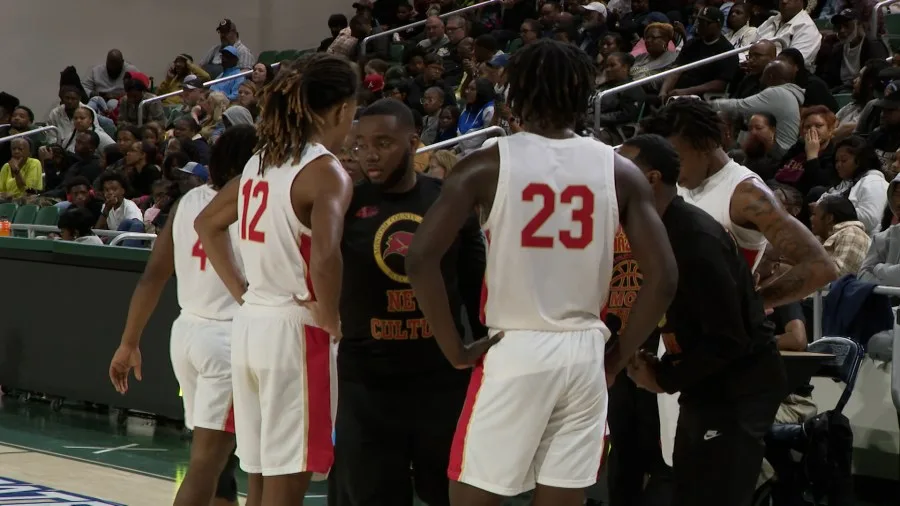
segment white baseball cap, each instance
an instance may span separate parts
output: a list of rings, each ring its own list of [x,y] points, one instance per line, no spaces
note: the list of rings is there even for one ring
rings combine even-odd
[[[592,2],[585,6],[584,7],[585,10],[597,12],[604,16],[608,15],[607,14],[607,6],[600,2]]]

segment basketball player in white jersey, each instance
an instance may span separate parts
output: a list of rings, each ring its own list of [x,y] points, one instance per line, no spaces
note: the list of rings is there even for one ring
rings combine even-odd
[[[359,77],[346,59],[333,55],[319,54],[280,73],[264,90],[261,102],[263,116],[258,125],[258,152],[247,164],[240,179],[230,182],[194,223],[210,260],[234,296],[244,301],[235,318],[232,351],[234,402],[238,454],[242,469],[254,476],[263,475],[262,495],[248,498],[248,505],[300,506],[313,473],[327,474],[333,462],[330,368],[331,364],[331,336],[339,335],[338,308],[342,266],[340,244],[345,214],[352,195],[352,181],[335,156],[352,126]],[[245,269],[247,286],[236,270],[225,240],[229,226],[239,221],[239,248]]]
[[[110,378],[117,391],[123,394],[128,391],[128,375],[133,367],[137,379],[141,380],[141,356],[139,345],[142,333],[173,273],[177,276],[177,295],[182,314],[173,322],[170,344],[173,369],[183,393],[186,426],[193,431],[189,468],[175,498],[175,506],[208,506],[216,494],[216,504],[237,504],[236,482],[233,486],[221,482],[217,493],[216,480],[225,467],[235,446],[232,405],[231,361],[230,357],[232,320],[239,306],[207,260],[193,225],[195,219],[225,184],[241,170],[251,156],[257,140],[253,126],[238,126],[226,131],[212,150],[209,169],[210,182],[189,191],[171,207],[165,228],[159,235],[131,301],[121,343],[112,360],[109,372]],[[230,246],[237,247],[236,227],[233,227]],[[234,481],[233,469],[229,476],[222,476],[225,481]],[[232,488],[231,492],[224,494],[222,488]]]
[[[694,99],[684,99],[671,102],[654,116],[642,122],[642,132],[662,135],[668,139],[678,152],[681,159],[679,194],[688,202],[701,208],[729,230],[752,270],[758,266],[767,242],[771,242],[793,267],[782,276],[759,288],[766,308],[771,308],[799,300],[836,278],[837,268],[812,233],[786,211],[763,181],[753,172],[729,158],[722,146],[722,121],[714,110],[705,102]]]
[[[601,460],[607,405],[607,379],[619,373],[659,321],[674,293],[678,273],[664,229],[653,205],[647,180],[632,163],[616,155],[609,146],[573,133],[579,119],[583,117],[593,90],[594,70],[591,58],[577,47],[544,39],[515,53],[508,68],[509,99],[513,114],[523,119],[524,131],[477,151],[459,162],[417,231],[405,263],[413,288],[441,349],[455,367],[475,367],[451,452],[449,471],[452,506],[497,506],[504,498],[536,487],[533,504],[540,506],[578,506],[584,504],[584,489],[595,483]],[[474,207],[480,207],[489,244],[484,299],[485,322],[491,333],[503,333],[503,339],[487,338],[465,347],[458,336],[440,272],[440,260]],[[609,291],[615,235],[620,222],[629,237],[634,255],[643,269],[644,286],[632,308],[631,318],[616,347],[604,358],[608,330],[598,316]]]

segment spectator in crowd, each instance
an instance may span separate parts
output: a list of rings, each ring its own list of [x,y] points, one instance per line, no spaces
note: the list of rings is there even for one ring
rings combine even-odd
[[[66,151],[58,144],[53,144],[40,147],[38,153],[38,158],[42,164],[44,176],[44,184],[45,188],[49,189],[62,188],[64,174],[74,162],[74,157],[68,155]]]
[[[64,192],[61,197],[65,199],[56,206],[63,210],[68,209],[78,209],[83,211],[90,217],[89,224],[92,227],[100,218],[103,205],[103,201],[95,196],[90,180],[84,176],[80,175],[69,178],[65,183],[63,187]]]
[[[193,118],[187,117],[176,121],[173,131],[174,138],[177,139],[181,148],[189,157],[191,161],[204,165],[209,162],[210,149],[209,145],[200,133],[200,126]]]
[[[891,286],[900,287],[900,225],[893,224],[873,236],[870,247],[858,273],[858,278],[862,281]],[[900,176],[896,176],[889,185],[887,192],[887,199],[890,212],[894,218],[900,216]]]
[[[658,12],[652,12],[647,16],[645,18],[643,24],[643,30],[646,30],[646,26],[650,24],[657,23],[670,24],[671,20],[665,14]],[[646,43],[642,36],[636,43],[627,45],[631,46],[629,53],[635,56],[637,56],[646,52]],[[673,51],[677,48],[673,44],[666,48]]]
[[[103,246],[102,240],[93,232],[92,227],[95,223],[93,214],[86,209],[74,206],[67,209],[59,215],[57,226],[60,230],[60,239],[64,241],[69,241],[86,245]]]
[[[350,20],[349,27],[342,30],[334,40],[327,50],[328,53],[339,54],[347,57],[354,61],[359,53],[359,48],[362,40],[372,33],[372,28],[371,21],[368,17],[358,14]]]
[[[440,114],[437,134],[435,138],[435,142],[440,142],[451,139],[457,136],[458,124],[461,114],[460,109],[456,106],[447,106],[442,109]]]
[[[135,203],[124,197],[128,191],[128,183],[123,173],[108,171],[101,175],[98,182],[102,190],[104,198],[104,204],[101,212],[101,216],[94,228],[102,230],[115,230],[127,232],[144,232],[142,212]]]
[[[125,82],[126,73],[139,71],[134,65],[126,62],[122,53],[117,49],[113,49],[108,52],[105,64],[94,66],[82,82],[84,90],[91,100],[91,105],[99,111],[105,111],[115,109],[117,102],[125,93]],[[94,100],[95,96],[99,100]]]
[[[159,153],[161,155],[164,149],[165,133],[160,124],[155,122],[148,122],[141,129],[141,135],[140,140],[151,143],[156,146]],[[160,163],[162,159],[160,155],[157,159]]]
[[[21,197],[28,193],[39,193],[43,188],[43,176],[41,162],[37,159],[32,157],[30,142],[25,138],[21,137],[11,140],[11,159],[0,168],[0,200],[7,201]]]
[[[362,170],[361,165],[357,157],[356,148],[356,130],[358,123],[355,121],[349,133],[345,139],[338,154],[338,158],[344,169],[351,178],[354,184],[358,184],[368,179]]]
[[[814,234],[821,239],[825,249],[837,266],[839,273],[839,277],[849,274],[856,274],[859,270],[869,248],[871,240],[865,229],[864,225],[858,220],[856,210],[851,202],[845,197],[841,195],[826,195],[814,205],[811,220],[811,229]]]
[[[45,193],[45,196],[57,198],[63,198],[66,194],[66,186],[67,182],[77,177],[83,177],[92,182],[98,178],[102,171],[100,157],[97,153],[97,149],[98,137],[96,132],[84,132],[76,135],[74,156],[75,162],[70,165],[61,178],[62,183],[52,190]]]
[[[727,15],[727,28],[730,32],[727,38],[735,49],[745,47],[755,43],[758,39],[757,28],[750,24],[750,13],[748,4],[734,4],[730,9]],[[741,64],[747,59],[748,53],[745,52],[738,55]]]
[[[579,40],[577,42],[579,47],[595,60],[600,51],[600,42],[608,32],[606,20],[607,14],[607,8],[602,2],[592,2],[584,7],[584,17]]]
[[[431,152],[431,154],[426,173],[430,176],[440,179],[444,179],[449,176],[457,161],[457,157],[452,151],[446,150],[438,150]]]
[[[678,73],[666,78],[659,94],[663,100],[671,96],[695,95],[702,96],[707,93],[723,93],[739,69],[738,57],[734,55],[686,72]],[[702,9],[698,15],[698,24],[697,37],[687,42],[676,60],[676,67],[704,59],[733,49],[730,43],[722,36],[723,14],[718,8],[708,6]],[[634,0],[643,2],[647,0]]]
[[[778,7],[779,13],[772,16],[758,27],[758,39],[763,40],[771,40],[777,43],[782,51],[789,48],[793,48],[800,52],[806,68],[811,71],[815,71],[815,61],[821,45],[822,36],[818,28],[805,9],[806,0],[780,0]]]
[[[151,190],[151,195],[153,204],[144,211],[143,220],[146,233],[158,233],[158,230],[154,223],[163,208],[168,208],[171,203],[171,195],[173,192],[173,186],[177,186],[177,182],[163,179],[159,179],[153,182]]]
[[[761,83],[764,87],[762,91],[749,97],[740,99],[722,99],[710,101],[710,105],[716,110],[744,117],[748,117],[756,113],[768,113],[777,119],[776,143],[787,151],[796,141],[799,129],[800,117],[800,106],[804,99],[803,89],[791,82],[794,74],[793,69],[786,63],[776,60],[767,65],[762,75]]]
[[[124,172],[127,178],[128,188],[130,192],[125,195],[129,198],[136,198],[152,194],[152,184],[162,177],[160,169],[155,164],[157,152],[156,146],[148,142],[137,141],[133,143],[125,153]]]
[[[224,128],[221,123],[222,116],[230,104],[228,97],[222,92],[213,91],[206,97],[200,100],[197,107],[194,108],[195,119],[201,126],[201,135],[210,143],[215,132]]]
[[[194,63],[193,59],[190,55],[182,53],[176,56],[172,64],[167,70],[166,78],[157,86],[157,94],[163,95],[181,90],[185,80],[190,76],[198,78],[203,81],[207,81],[211,79],[210,75],[201,67]],[[165,98],[161,102],[163,106],[174,106],[182,104],[182,95],[176,95]]]
[[[99,126],[96,117],[96,112],[91,108],[87,106],[81,105],[76,110],[72,118],[74,128],[68,138],[64,139],[62,143],[63,148],[70,152],[76,152],[75,142],[75,138],[79,133],[91,132],[97,135],[98,143],[97,149],[101,150],[115,142]]]
[[[502,53],[499,43],[493,35],[489,34],[483,34],[474,40],[473,54],[476,65],[475,74],[467,71],[470,79],[483,74],[485,65],[497,55]]]
[[[893,89],[881,99],[874,102],[875,106],[881,109],[880,126],[870,134],[869,141],[873,147],[883,170],[892,180],[895,174],[892,168],[897,152],[900,147],[900,81],[893,81],[889,87]]]
[[[449,39],[445,32],[445,28],[443,20],[436,16],[431,16],[426,20],[425,29],[426,37],[418,43],[418,46],[424,49],[427,54],[436,54],[442,58],[451,52],[446,47],[449,43]]]
[[[845,92],[853,88],[853,82],[859,74],[864,64],[871,59],[877,59],[884,60],[887,55],[881,42],[869,39],[859,21],[859,14],[855,9],[847,8],[831,18],[831,22],[837,33],[839,43],[832,48],[831,57],[826,60],[826,65],[821,74],[826,83],[833,88],[835,92]]]
[[[458,136],[483,129],[491,125],[494,113],[494,102],[495,96],[493,84],[485,78],[480,78],[470,82],[466,94],[465,108],[460,115],[458,125]],[[466,153],[481,146],[487,138],[478,136],[461,142],[457,148],[461,153]]]
[[[423,96],[422,103],[422,107],[425,114],[423,117],[423,129],[420,138],[424,145],[429,145],[434,143],[438,133],[441,111],[445,104],[446,91],[439,87],[431,87],[426,90]]]
[[[771,180],[766,183],[772,190],[773,193],[779,201],[784,209],[792,216],[796,218],[800,215],[804,207],[804,197],[796,188]]]
[[[820,105],[824,105],[833,112],[837,112],[838,108],[836,100],[830,91],[827,84],[820,78],[809,71],[803,64],[803,58],[800,52],[794,48],[789,48],[784,50],[777,56],[777,60],[786,62],[794,68],[796,73],[793,82],[805,90],[805,99],[802,107],[810,107]]]
[[[835,133],[835,138],[843,138],[853,133],[856,129],[865,107],[875,98],[876,88],[881,88],[881,81],[878,75],[880,71],[887,67],[887,63],[883,60],[875,59],[867,61],[852,82],[851,102],[841,108],[836,115],[839,125]]]
[[[625,140],[616,129],[626,126],[638,122],[641,108],[646,98],[643,88],[639,87],[634,87],[618,93],[603,95],[600,104],[599,125],[601,130],[595,133],[600,140],[610,145],[619,145]],[[631,82],[630,70],[635,58],[629,53],[613,53],[605,60],[605,82],[598,91],[606,90]]]
[[[437,87],[443,90],[445,97],[444,99],[447,105],[455,105],[456,101],[455,96],[451,87],[441,79],[443,69],[442,64],[443,60],[436,54],[427,54],[424,59],[425,68],[423,72],[410,82],[409,90],[407,95],[406,102],[411,108],[423,113],[423,104],[424,94],[426,90],[432,87]]]
[[[840,195],[848,198],[856,210],[857,217],[868,234],[874,234],[880,226],[882,216],[887,204],[887,194],[888,184],[881,169],[873,148],[860,136],[852,136],[837,143],[835,147],[835,167],[841,181],[827,191],[825,195]]]
[[[391,80],[384,83],[383,93],[384,99],[389,97],[402,102],[407,103],[407,97],[410,91],[410,83],[406,80]]]
[[[271,82],[275,75],[272,67],[263,63],[257,63],[251,68],[253,70],[248,79],[250,81],[259,89]]]
[[[332,14],[328,20],[328,26],[331,36],[322,40],[316,52],[325,52],[329,48],[341,31],[349,26],[347,18],[344,14]]]
[[[741,143],[741,150],[744,156],[741,163],[766,181],[773,178],[777,169],[781,166],[782,159],[786,152],[775,140],[778,129],[778,122],[776,116],[767,112],[759,112],[753,114],[748,122],[748,131]]]
[[[462,79],[463,69],[459,51],[459,44],[468,37],[468,23],[465,17],[461,16],[452,16],[447,19],[445,31],[449,41],[446,47],[447,53],[443,58],[444,73],[442,78],[452,87],[458,86]]]
[[[650,76],[669,69],[673,66],[678,55],[678,51],[671,51],[667,48],[673,42],[674,32],[672,25],[665,23],[649,23],[644,30],[644,37],[646,52],[636,56],[634,64],[631,68],[630,74],[634,80]],[[657,92],[660,85],[658,81],[644,86]]]
[[[364,67],[364,72],[367,77],[371,75],[378,75],[384,78],[385,74],[390,67],[389,63],[381,59],[375,58],[368,61]]]
[[[166,125],[174,125],[175,121],[184,117],[191,117],[194,108],[204,96],[205,91],[203,80],[195,76],[191,75],[186,77],[182,85],[182,102],[181,107],[173,109],[170,113]]]
[[[421,47],[415,46],[410,46],[405,49],[403,56],[403,64],[406,70],[407,78],[414,79],[422,74],[425,68],[424,60],[425,52]]]
[[[775,43],[765,40],[755,43],[745,54],[748,56],[742,66],[746,74],[732,91],[729,98],[740,99],[750,97],[762,91],[763,87],[761,82],[762,74],[768,64],[775,60],[777,53],[777,49]]]
[[[795,187],[805,196],[815,186],[831,187],[840,180],[835,169],[834,154],[835,150],[832,141],[836,120],[834,113],[824,106],[815,106],[802,110],[801,117],[800,138],[786,153],[782,165],[776,172],[775,177],[776,181]]]
[[[62,144],[68,140],[74,131],[75,127],[73,118],[76,111],[80,106],[87,106],[80,102],[80,93],[76,87],[65,85],[60,88],[59,96],[61,104],[53,109],[48,116],[47,125],[56,127],[57,130],[50,130],[47,135],[48,143],[53,144]],[[99,122],[94,126],[99,128]]]
[[[236,65],[239,69],[251,69],[257,59],[247,46],[240,40],[236,25],[231,20],[226,18],[219,23],[216,29],[219,35],[220,43],[213,46],[199,62],[200,66],[204,68],[211,77],[218,77],[222,72],[222,50],[226,47],[232,47],[236,50],[238,61]]]
[[[620,33],[624,40],[631,44],[635,43],[639,38],[645,24],[644,20],[650,13],[648,0],[631,0],[631,8],[630,12],[624,14],[612,29]]]
[[[146,75],[138,72],[133,72],[129,74],[130,79],[126,79],[125,86],[125,96],[119,101],[118,126],[138,124],[138,110],[142,101],[158,96],[150,92],[150,81]],[[155,101],[144,106],[144,121],[150,121],[165,122],[166,117],[161,101]]]
[[[209,178],[209,172],[207,166],[199,164],[195,162],[189,162],[176,171],[176,179],[187,181],[189,189],[206,183]]]
[[[597,83],[601,85],[605,78],[602,71],[605,60],[610,54],[617,52],[629,52],[631,47],[630,44],[626,43],[620,34],[615,32],[611,32],[606,34],[601,40],[600,45],[599,52],[595,60],[598,70],[598,79]]]
[[[219,78],[231,77],[241,73],[242,69],[238,67],[239,61],[239,52],[235,47],[230,45],[221,48],[221,60],[222,72]],[[243,79],[239,78],[224,81],[210,86],[211,91],[217,91],[222,93],[231,101],[238,99],[238,91]]]
[[[209,139],[211,145],[215,144],[225,131],[235,125],[254,125],[255,121],[249,110],[242,106],[238,105],[234,105],[226,109],[222,115],[221,120],[214,130]]]
[[[5,92],[0,92],[0,124],[5,124],[9,122],[11,115],[15,108],[19,106],[20,102],[18,98]],[[0,127],[1,129],[6,127]]]
[[[118,144],[113,144],[100,151],[100,166],[102,170],[106,170],[108,168],[111,170],[121,170],[124,166],[124,153],[119,148]]]
[[[18,105],[11,109],[12,112],[8,119],[9,123],[9,127],[0,127],[0,137],[18,134],[28,132],[36,128],[33,124],[34,122],[34,114],[31,109],[25,106]],[[32,148],[32,155],[36,156],[40,147],[46,144],[46,137],[43,132],[39,132],[26,136],[31,144]],[[11,159],[11,148],[10,143],[0,144],[0,166]],[[5,121],[0,118],[0,122]]]
[[[116,143],[119,149],[118,150],[122,157],[121,162],[116,161],[108,166],[110,170],[122,170],[124,167],[124,157],[132,145],[140,140],[142,136],[139,127],[132,125],[125,125],[117,131],[117,139]]]
[[[461,67],[462,71],[459,82],[455,90],[455,98],[460,99],[464,88],[463,84],[467,84],[471,79],[470,76],[477,75],[478,69],[474,57],[474,39],[467,37],[460,42],[457,46],[457,55],[461,62]]]
[[[251,80],[245,80],[240,85],[238,91],[238,98],[234,103],[247,109],[254,118],[258,115],[257,94],[258,88]]]
[[[542,31],[541,35],[545,38],[548,38],[552,36],[552,31],[558,20],[559,16],[562,11],[560,4],[554,0],[548,0],[543,3],[540,8],[540,15],[538,19],[541,25]]]
[[[519,31],[521,44],[519,46],[527,45],[533,43],[541,38],[541,24],[539,21],[532,19],[525,19],[522,24]]]

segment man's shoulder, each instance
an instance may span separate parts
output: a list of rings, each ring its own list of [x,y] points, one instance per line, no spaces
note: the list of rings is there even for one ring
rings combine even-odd
[[[678,238],[672,243],[673,249],[686,249],[696,251],[700,251],[712,245],[718,245],[728,248],[733,242],[729,233],[721,224],[705,211],[698,207],[685,201],[679,196],[670,205],[663,217],[663,221],[671,238]]]

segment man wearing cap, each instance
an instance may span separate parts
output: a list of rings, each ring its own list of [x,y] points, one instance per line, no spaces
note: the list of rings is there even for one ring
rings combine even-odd
[[[240,55],[236,47],[229,45],[223,47],[220,52],[221,56],[222,73],[217,79],[235,76],[243,71],[238,67]],[[210,91],[219,91],[225,94],[230,101],[234,101],[237,99],[240,86],[244,79],[238,78],[234,78],[210,86]]]
[[[168,113],[167,127],[171,128],[178,120],[186,117],[191,118],[192,108],[197,105],[200,99],[203,95],[204,87],[204,80],[195,75],[191,74],[185,77],[180,89],[182,90],[180,107],[170,110]]]
[[[168,69],[166,77],[157,87],[157,94],[163,95],[180,90],[184,82],[187,78],[192,76],[207,81],[211,79],[208,73],[201,67],[194,63],[192,56],[185,54],[179,54]],[[182,95],[176,95],[167,98],[162,101],[163,106],[173,106],[182,104]]]
[[[863,28],[859,22],[860,17],[858,11],[848,8],[831,17],[831,22],[837,32],[840,43],[834,46],[830,58],[826,59],[825,67],[822,77],[829,86],[839,88],[831,91],[835,93],[852,91],[853,81],[867,60],[875,58],[882,59],[887,57],[884,45],[868,38]]]
[[[138,111],[139,105],[143,100],[156,97],[156,95],[149,92],[150,84],[148,75],[135,71],[126,73],[125,86],[125,95],[119,102],[118,120],[116,124],[120,127],[129,124],[138,125]],[[158,100],[145,105],[143,120],[145,122],[155,121],[161,124],[167,119],[162,105]]]
[[[881,163],[881,168],[888,176],[888,181],[894,177],[892,166],[898,149],[900,149],[900,80],[895,80],[888,85],[884,98],[875,101],[875,107],[881,108],[881,125],[870,134],[869,143],[874,149]]]
[[[595,60],[599,52],[599,46],[601,41],[608,31],[606,22],[607,12],[607,8],[603,3],[597,2],[592,2],[584,7],[584,18],[578,43],[579,47],[590,55]]]
[[[89,97],[99,97],[103,100],[91,100],[91,105],[95,105],[95,109],[102,111],[115,108],[118,99],[125,93],[125,73],[130,72],[139,72],[135,66],[126,62],[121,51],[113,49],[108,52],[105,63],[93,67],[82,82],[82,86]]]
[[[814,22],[804,8],[807,0],[780,0],[779,5],[779,13],[769,18],[758,27],[758,40],[772,40],[780,46],[779,51],[789,47],[796,48],[803,56],[807,67],[811,72],[815,70],[815,60],[821,46],[822,36]]]
[[[722,93],[733,79],[739,67],[737,54],[685,72],[671,75],[665,79],[659,95],[664,100],[671,96],[697,95],[702,96],[707,93]],[[706,5],[697,16],[697,36],[687,42],[673,65],[678,67],[735,49],[722,34],[724,15],[719,8]]]
[[[250,50],[239,38],[239,34],[236,26],[232,20],[226,18],[219,23],[216,29],[220,38],[220,43],[212,47],[199,63],[210,75],[218,77],[222,70],[222,65],[221,52],[225,47],[230,46],[234,48],[238,60],[236,67],[240,69],[251,69],[255,63],[256,57]]]

